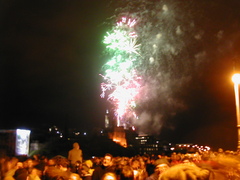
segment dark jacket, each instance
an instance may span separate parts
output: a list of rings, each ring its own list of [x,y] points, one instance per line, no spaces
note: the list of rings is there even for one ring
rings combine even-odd
[[[96,168],[93,173],[92,178],[92,180],[101,180],[102,176],[106,173],[108,172],[112,172],[116,173],[116,167],[114,166],[110,166],[106,167],[102,165],[97,167]]]

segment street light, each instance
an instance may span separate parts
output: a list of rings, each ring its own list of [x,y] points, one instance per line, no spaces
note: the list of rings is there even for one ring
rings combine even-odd
[[[238,144],[237,149],[240,150],[240,116],[239,101],[239,90],[240,78],[240,74],[237,73],[232,76],[232,80],[234,84],[235,99],[236,101],[236,113],[237,121],[238,137]]]

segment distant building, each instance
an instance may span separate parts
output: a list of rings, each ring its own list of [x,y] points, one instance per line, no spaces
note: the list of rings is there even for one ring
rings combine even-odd
[[[158,153],[162,152],[162,147],[159,142],[155,137],[146,135],[140,135],[136,137],[135,138],[138,143],[139,153],[140,154],[160,154]]]
[[[108,110],[107,108],[105,115],[104,123],[104,127],[107,129],[112,128],[115,126],[116,126],[117,122],[116,124],[116,120],[113,112]]]
[[[105,119],[105,128],[109,128],[110,126],[109,112],[110,111],[106,110]]]

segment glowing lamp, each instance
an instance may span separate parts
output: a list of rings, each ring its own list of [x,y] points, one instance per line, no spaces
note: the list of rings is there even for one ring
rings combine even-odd
[[[235,100],[236,104],[236,114],[237,122],[238,138],[238,144],[237,149],[240,150],[240,111],[239,107],[240,109],[239,102],[239,90],[240,78],[240,74],[237,73],[232,76],[232,80],[234,83]]]
[[[232,78],[233,83],[238,84],[240,84],[240,74],[238,73],[237,73],[233,75]]]

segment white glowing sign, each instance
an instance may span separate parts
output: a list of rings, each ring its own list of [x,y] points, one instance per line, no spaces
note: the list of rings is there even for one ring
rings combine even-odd
[[[32,131],[28,130],[17,129],[16,132],[16,149],[15,151],[16,155],[28,155],[29,151],[30,136],[30,132]]]

